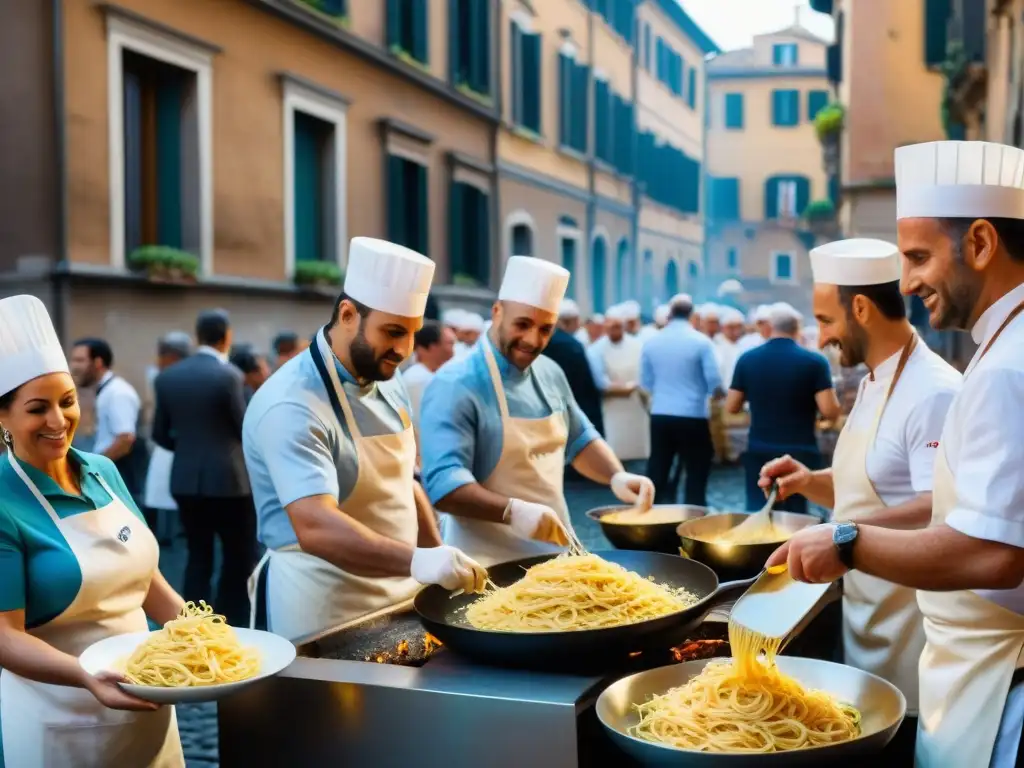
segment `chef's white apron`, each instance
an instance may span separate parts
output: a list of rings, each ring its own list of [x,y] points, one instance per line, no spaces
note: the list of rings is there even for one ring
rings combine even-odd
[[[85,689],[37,683],[5,670],[0,675],[0,718],[5,768],[184,768],[174,709],[168,706],[152,712],[133,712],[108,709]],[[100,477],[100,483],[113,500],[107,506],[62,519],[8,450],[8,460],[61,533],[82,571],[82,584],[77,596],[61,615],[27,632],[61,651],[76,657],[94,642],[116,635],[148,630],[148,624],[142,607],[159,560],[159,547],[154,535],[122,502]]]
[[[602,402],[603,419],[606,433],[606,440],[620,461],[647,459],[650,454],[649,414],[644,402],[642,393],[638,390],[633,392],[629,397],[603,397]],[[622,385],[638,382],[640,373],[640,345],[634,339],[624,338],[620,344],[607,343],[604,347],[603,356],[606,376],[612,385]]]
[[[916,716],[918,705],[918,663],[925,641],[922,617],[918,608],[916,591],[855,570],[843,576],[843,634],[845,663],[884,678],[898,687],[907,699],[907,715]],[[883,402],[869,427],[865,429],[853,429],[849,419],[842,429],[834,452],[833,475],[835,498],[834,520],[841,521],[870,514],[886,507],[867,473],[867,455],[875,440],[882,416],[917,340],[914,335],[901,357]]]
[[[484,343],[481,347],[487,363],[500,411],[502,427],[502,451],[495,469],[480,485],[499,495],[545,505],[554,510],[568,531],[572,528],[563,492],[563,478],[568,431],[563,414],[554,413],[543,419],[511,418],[500,374],[490,344]],[[486,567],[494,564],[541,554],[560,552],[565,549],[548,543],[521,538],[507,525],[447,514],[444,529],[445,543],[460,549]]]
[[[924,628],[927,641],[919,664],[920,686],[919,722],[915,764],[919,768],[969,768],[989,766],[1014,671],[1024,666],[1024,617],[969,590],[948,592],[918,591],[918,602],[924,617]],[[942,524],[957,502],[955,478],[945,458],[943,436],[934,468],[932,525]],[[1023,303],[1011,313],[965,373],[964,381],[1008,325],[1024,308]]]
[[[294,642],[300,642],[324,631],[411,598],[420,587],[412,577],[369,578],[353,575],[316,556],[304,552],[297,545],[266,552],[249,580],[249,594],[251,606],[250,626],[254,626],[258,582],[261,571],[270,562],[267,583],[269,629]],[[413,478],[416,460],[416,443],[408,414],[402,413],[404,429],[399,433],[368,437],[361,434],[336,368],[333,354],[321,331],[309,349],[330,397],[339,423],[344,419],[357,453],[357,479],[349,495],[338,503],[345,513],[383,536],[415,546],[418,538],[418,521],[413,490]]]
[[[177,505],[170,491],[170,479],[174,458],[174,453],[154,444],[151,449],[144,490],[144,503],[147,508],[156,510],[177,511]]]

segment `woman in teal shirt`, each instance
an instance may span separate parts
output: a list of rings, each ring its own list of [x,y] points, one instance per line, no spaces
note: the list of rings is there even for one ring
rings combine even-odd
[[[147,615],[161,624],[177,616],[184,602],[158,571],[159,548],[110,459],[81,452],[69,448],[81,415],[76,391],[58,340],[42,302],[29,295],[0,300],[0,434],[8,450],[0,459],[0,669],[0,730],[5,768],[99,768],[113,765],[176,768],[184,765],[173,708],[162,708],[129,695],[118,685],[124,678],[114,672],[85,673],[77,658],[90,644],[110,636],[147,630]]]

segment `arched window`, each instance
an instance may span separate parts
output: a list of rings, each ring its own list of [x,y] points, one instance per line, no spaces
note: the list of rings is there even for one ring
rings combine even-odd
[[[691,259],[688,263],[688,276],[691,280],[699,278],[699,266],[697,262]]]
[[[591,281],[593,308],[594,313],[603,313],[607,307],[606,284],[607,258],[607,241],[603,235],[599,235],[593,240],[591,262]]]
[[[642,301],[645,307],[651,308],[655,300],[654,277],[653,254],[652,250],[648,249],[644,251],[643,258],[642,295]]]
[[[779,219],[796,219],[802,217],[808,205],[810,192],[810,182],[807,177],[798,175],[779,175],[768,178],[765,183],[765,197],[764,202],[765,218],[770,220]]]
[[[675,261],[670,259],[667,264],[665,273],[665,277],[667,293],[670,298],[679,293],[679,282],[678,267]]]
[[[629,244],[625,237],[618,242],[616,268],[616,301],[621,302],[631,298],[633,294],[632,285],[632,268],[629,249]]]
[[[533,256],[533,232],[527,224],[520,223],[513,226],[511,236],[511,255],[528,256]]]
[[[535,256],[536,226],[533,218],[528,211],[520,209],[508,214],[504,222],[504,232],[503,245],[504,255],[506,259],[512,256]]]

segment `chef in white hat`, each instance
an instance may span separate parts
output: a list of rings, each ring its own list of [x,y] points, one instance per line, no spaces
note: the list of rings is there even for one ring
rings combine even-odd
[[[477,343],[485,327],[484,317],[474,312],[466,311],[460,311],[457,317],[456,332],[457,343],[454,358],[459,359],[467,354]]]
[[[413,350],[414,334],[421,326],[435,264],[422,254],[384,241],[360,237],[351,240],[344,288],[328,323],[317,333],[308,350],[279,370],[252,398],[243,425],[243,446],[257,510],[259,537],[268,550],[249,582],[254,621],[259,575],[269,562],[266,592],[270,630],[296,642],[412,597],[422,584],[440,584],[449,589],[477,590],[483,587],[484,570],[464,553],[442,545],[433,512],[414,479],[416,452],[408,395],[396,368]]]
[[[558,315],[558,324],[561,329],[567,333],[574,336],[581,330],[581,324],[580,320],[581,314],[578,304],[573,299],[565,298],[560,305]]]
[[[625,330],[628,335],[635,336],[640,332],[642,311],[641,305],[636,300],[628,300],[623,302],[619,305],[623,313]]]
[[[833,521],[850,521],[900,529],[926,528],[931,518],[933,469],[947,412],[960,383],[960,373],[925,345],[908,321],[904,300],[899,291],[900,255],[895,244],[873,239],[850,239],[826,244],[809,252],[814,281],[813,308],[820,328],[819,345],[838,347],[844,368],[865,364],[871,373],[863,380],[854,405],[838,439],[831,468],[812,471],[787,455],[764,466],[760,483],[764,488],[777,479],[782,499],[798,493],[819,505],[833,510]],[[899,687],[907,699],[907,718],[886,754],[906,764],[912,759],[918,712],[918,662],[925,640],[916,591],[854,570],[844,578],[844,646],[846,663],[887,679]]]
[[[666,305],[659,305],[654,312],[653,322],[646,325],[641,328],[637,335],[641,342],[645,343],[652,338],[667,325],[671,314],[670,306]]]
[[[158,571],[159,546],[110,459],[70,448],[81,415],[75,387],[62,348],[43,303],[32,295],[0,299],[0,431],[7,449],[0,457],[0,674],[0,757],[9,768],[140,766],[171,768],[185,765],[173,708],[145,702],[121,690],[122,675],[114,672],[86,673],[77,658],[91,644],[117,635],[147,631],[147,615],[159,624],[174,619],[185,603]]]
[[[701,326],[700,330],[707,336],[715,342],[721,330],[721,318],[722,308],[715,304],[710,302],[704,304],[697,310],[700,317]]]
[[[754,330],[745,334],[740,343],[743,352],[760,346],[772,336],[771,309],[769,305],[759,305],[749,314]]]
[[[773,563],[788,558],[790,572],[802,581],[831,581],[851,567],[877,578],[918,589],[918,603],[923,615],[926,644],[920,660],[919,725],[916,760],[922,768],[954,766],[1013,766],[1020,758],[1021,727],[1024,722],[1024,585],[1024,452],[1020,416],[1024,386],[1024,149],[983,142],[935,142],[897,148],[895,158],[898,245],[903,256],[900,288],[924,301],[932,328],[969,330],[978,347],[949,410],[934,462],[931,526],[919,532],[845,523],[799,534],[773,556]]]
[[[650,454],[649,418],[646,395],[639,387],[641,357],[643,342],[625,329],[632,311],[625,303],[609,308],[605,314],[605,335],[587,349],[587,355],[596,385],[602,394],[602,407],[605,439],[620,461],[646,460]]]
[[[444,367],[424,393],[422,431],[431,437],[422,444],[424,484],[434,505],[450,515],[445,525],[445,542],[462,549],[485,565],[563,549],[569,542],[572,528],[563,492],[563,471],[567,462],[588,479],[610,486],[618,498],[629,504],[650,504],[654,488],[647,478],[625,472],[622,465],[579,408],[557,363],[541,354],[553,334],[570,273],[565,268],[538,258],[516,256],[509,258],[499,295],[492,311],[493,324],[486,338],[468,356]]]

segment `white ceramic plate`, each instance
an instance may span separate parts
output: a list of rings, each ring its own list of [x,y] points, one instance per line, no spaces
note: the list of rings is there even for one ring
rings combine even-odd
[[[262,679],[278,674],[291,664],[296,656],[296,647],[285,638],[265,631],[234,628],[241,646],[255,648],[261,656],[261,670],[254,677],[241,681],[208,686],[175,688],[123,684],[122,688],[129,693],[145,700],[162,704],[192,703],[217,700],[236,692]],[[151,633],[141,632],[110,637],[93,644],[79,656],[80,665],[90,674],[116,669],[117,662],[129,656]]]

